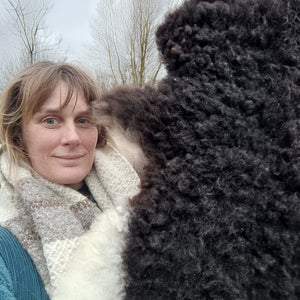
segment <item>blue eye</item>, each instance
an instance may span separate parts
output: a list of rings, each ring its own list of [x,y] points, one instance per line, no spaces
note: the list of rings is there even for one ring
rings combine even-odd
[[[55,118],[47,118],[43,120],[43,123],[47,126],[52,126],[56,125],[57,121]]]
[[[86,119],[78,119],[78,123],[81,124],[86,124],[90,122]]]
[[[53,118],[49,118],[44,121],[44,122],[49,125],[51,125],[55,124],[55,119]]]
[[[85,128],[88,127],[93,126],[93,121],[89,118],[78,118],[76,121],[79,127],[80,126]]]

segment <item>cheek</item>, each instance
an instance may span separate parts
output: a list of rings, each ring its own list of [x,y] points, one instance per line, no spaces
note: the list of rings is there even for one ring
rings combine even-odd
[[[82,137],[82,143],[86,149],[93,150],[96,148],[98,137],[98,132],[96,128],[94,129],[96,130],[92,130],[88,133],[85,133]]]
[[[57,146],[58,142],[56,136],[48,133],[42,132],[39,130],[28,130],[24,132],[24,141],[25,151],[31,156],[43,155],[45,153],[50,151]]]

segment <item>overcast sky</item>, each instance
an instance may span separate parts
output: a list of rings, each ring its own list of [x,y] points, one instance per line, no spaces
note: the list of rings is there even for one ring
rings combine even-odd
[[[53,0],[54,5],[51,8],[48,13],[45,20],[49,33],[61,38],[62,41],[60,47],[61,48],[66,51],[67,60],[75,60],[80,58],[85,50],[86,45],[91,41],[90,28],[89,24],[90,20],[94,14],[99,0]],[[0,55],[8,51],[9,52],[13,51],[16,46],[14,42],[14,35],[8,30],[7,17],[3,5],[6,0],[0,0]]]
[[[97,15],[96,12],[100,0],[45,0],[53,4],[45,17],[45,26],[48,32],[43,34],[46,39],[46,45],[50,45],[50,49],[54,51],[45,52],[49,59],[60,60],[64,59],[69,62],[78,63],[91,69],[95,68],[91,50],[88,53],[88,48],[93,42],[91,34],[90,23],[93,18]],[[7,0],[0,0],[0,89],[5,80],[13,73],[9,68],[19,65],[17,60],[20,56],[20,50],[25,48],[12,32],[12,26],[9,21],[8,13],[4,6]],[[52,46],[53,41],[60,39],[62,41],[57,48]],[[108,2],[115,3],[119,1],[124,4],[125,0],[103,0]],[[38,4],[40,0],[28,0],[31,3]],[[105,61],[101,66],[102,69],[105,68]],[[24,4],[26,0],[19,0]],[[175,4],[180,0],[173,0]],[[166,3],[165,0],[160,0]],[[50,38],[50,41],[46,38]]]
[[[54,41],[54,37],[61,39],[60,49],[64,51],[63,57],[67,57],[68,61],[79,60],[86,55],[86,45],[92,41],[90,26],[90,21],[96,14],[97,7],[100,0],[46,0],[53,4],[45,18],[45,22],[49,35],[51,32]],[[0,0],[0,56],[5,59],[6,55],[11,53],[18,48],[15,41],[15,37],[9,29],[7,13],[4,7],[4,3],[8,0]],[[116,2],[116,0],[104,0],[109,1]]]
[[[94,14],[97,6],[98,0],[54,0],[54,5],[49,12],[46,19],[49,31],[54,33],[62,38],[62,46],[67,52],[68,56],[76,58],[81,56],[85,50],[85,46],[91,41],[90,28],[89,24],[90,20]]]
[[[86,44],[91,41],[90,28],[90,21],[95,12],[97,6],[98,0],[55,0],[54,5],[47,18],[47,22],[49,27],[49,31],[54,32],[61,35],[62,39],[62,46],[66,48],[71,55],[78,56],[82,53]]]

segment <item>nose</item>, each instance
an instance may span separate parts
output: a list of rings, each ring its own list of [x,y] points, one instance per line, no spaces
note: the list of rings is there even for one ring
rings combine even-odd
[[[77,129],[75,124],[72,122],[71,122],[64,124],[64,126],[62,128],[62,136],[61,141],[63,145],[76,145],[80,144],[81,141],[80,136]]]

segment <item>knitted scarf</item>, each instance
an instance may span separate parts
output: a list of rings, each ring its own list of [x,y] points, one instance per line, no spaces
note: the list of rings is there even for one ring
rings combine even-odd
[[[108,145],[104,148],[95,151],[94,166],[85,181],[96,202],[96,204],[78,192],[66,186],[55,184],[44,179],[25,165],[19,168],[17,179],[13,178],[9,175],[7,156],[5,152],[0,155],[0,177],[1,183],[0,206],[0,225],[11,231],[31,256],[40,274],[51,299],[122,299],[122,264],[121,257],[124,244],[124,235],[127,229],[128,209],[126,205],[128,199],[137,193],[139,180],[137,175],[129,163],[112,146]],[[94,294],[82,295],[83,290],[86,294],[87,284]]]

